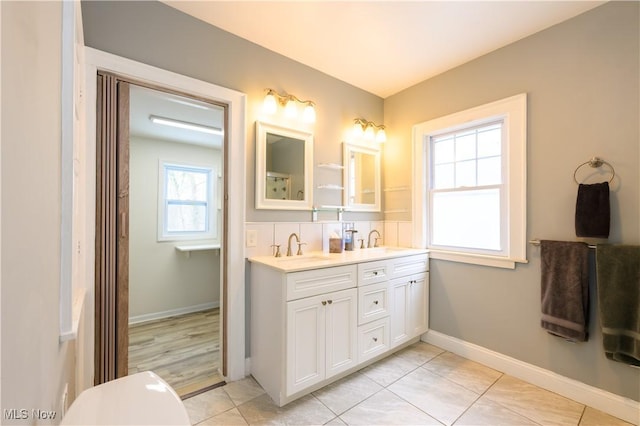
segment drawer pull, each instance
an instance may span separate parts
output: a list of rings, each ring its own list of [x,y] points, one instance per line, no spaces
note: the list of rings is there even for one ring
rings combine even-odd
[[[376,300],[374,300],[373,304],[374,303],[376,306],[379,302]]]
[[[372,338],[374,342],[377,342],[378,338],[376,337],[374,337]]]
[[[379,275],[378,274],[378,271],[374,271],[373,274],[375,276]]]
[[[332,304],[332,300],[328,300],[327,302],[328,304]]]
[[[327,304],[327,301],[323,301],[321,302],[323,306]]]

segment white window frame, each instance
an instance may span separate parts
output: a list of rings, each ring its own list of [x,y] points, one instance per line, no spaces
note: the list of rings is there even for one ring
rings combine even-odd
[[[157,237],[158,241],[211,240],[217,239],[217,207],[216,196],[217,174],[215,168],[209,165],[206,166],[202,165],[188,164],[161,160],[159,161],[158,220],[158,233]],[[208,190],[206,206],[208,218],[206,231],[174,232],[169,232],[166,227],[167,196],[166,180],[167,170],[171,168],[191,170],[208,174]]]
[[[413,156],[414,160],[412,205],[414,246],[430,249],[430,258],[496,267],[514,269],[516,263],[527,263],[526,254],[526,205],[527,97],[524,93],[418,124],[413,127]],[[431,175],[430,168],[430,141],[432,136],[467,128],[499,120],[503,120],[503,155],[506,210],[502,219],[507,224],[505,229],[506,245],[501,254],[492,254],[458,250],[454,248],[445,249],[429,246],[429,216],[430,212],[429,193]]]

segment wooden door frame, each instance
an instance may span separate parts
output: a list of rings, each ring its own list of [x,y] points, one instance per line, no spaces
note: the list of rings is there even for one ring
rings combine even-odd
[[[222,306],[228,298],[227,283],[227,255],[228,233],[225,223],[228,216],[229,185],[228,178],[229,160],[228,151],[229,105],[209,99],[138,81],[99,70],[97,77],[99,90],[96,141],[96,251],[95,290],[96,294],[95,315],[95,385],[128,375],[129,237],[129,158],[130,153],[129,124],[130,84],[203,101],[223,108],[224,112],[222,216],[221,275],[220,290]],[[221,309],[221,374],[228,377],[226,342],[227,309]],[[106,105],[105,97],[113,97],[110,105]]]
[[[221,311],[226,310],[226,322],[221,331],[225,336],[227,360],[226,381],[238,380],[245,377],[247,369],[245,350],[245,272],[244,235],[245,225],[247,145],[246,136],[246,112],[247,96],[243,93],[98,50],[86,46],[85,51],[85,80],[86,154],[79,161],[85,166],[87,179],[81,190],[86,193],[86,204],[78,220],[86,226],[82,247],[93,247],[95,238],[95,201],[96,99],[96,74],[99,69],[149,84],[176,90],[191,96],[201,96],[229,105],[228,135],[229,139],[229,149],[225,156],[229,166],[226,171],[229,185],[227,203],[229,208],[224,229],[228,234],[224,260],[227,273],[226,297],[221,302]],[[94,354],[94,320],[93,310],[96,296],[93,292],[95,260],[95,253],[88,251],[84,267],[86,271],[88,320],[87,335],[88,354]],[[93,363],[87,363],[84,377],[94,377]],[[225,330],[233,330],[232,335]]]

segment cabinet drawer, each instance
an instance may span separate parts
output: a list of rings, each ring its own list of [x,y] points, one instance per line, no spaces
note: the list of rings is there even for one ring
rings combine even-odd
[[[366,262],[358,264],[358,285],[360,286],[382,282],[389,279],[389,262],[385,260],[381,261]]]
[[[428,261],[428,254],[423,254],[419,255],[416,255],[391,259],[389,262],[389,275],[391,279],[404,276],[428,271],[429,262]]]
[[[361,325],[371,321],[383,318],[389,315],[389,284],[385,280],[385,282],[362,287],[358,287],[358,324]]]
[[[358,327],[358,346],[359,362],[363,362],[385,352],[389,349],[390,340],[389,327],[389,318],[385,318]]]
[[[316,269],[312,270],[290,273],[286,275],[287,295],[287,301],[355,287],[357,283],[357,269],[356,264],[336,267]]]

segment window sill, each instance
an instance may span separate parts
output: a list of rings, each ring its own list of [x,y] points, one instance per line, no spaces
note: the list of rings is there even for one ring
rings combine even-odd
[[[84,307],[85,297],[86,290],[81,287],[74,289],[73,293],[72,314],[72,322],[70,330],[65,330],[61,332],[59,338],[59,342],[64,342],[73,340],[77,340],[80,321]]]
[[[189,245],[176,245],[175,248],[176,250],[185,254],[185,257],[189,258],[192,251],[201,251],[214,250],[219,251],[220,247],[220,243],[207,243],[209,244]]]
[[[455,252],[433,249],[429,249],[430,259],[434,259],[451,261],[478,265],[508,269],[515,269],[516,263],[528,263],[528,260],[524,259],[518,259],[485,255],[466,253]]]

